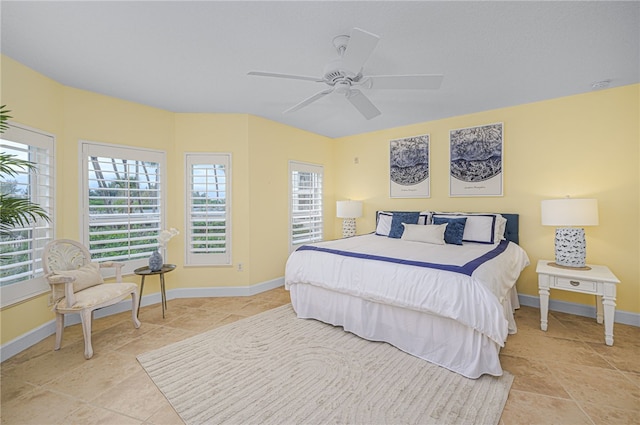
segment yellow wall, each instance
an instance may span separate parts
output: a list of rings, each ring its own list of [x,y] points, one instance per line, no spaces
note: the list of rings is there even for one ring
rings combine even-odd
[[[174,187],[176,198],[170,200],[169,210],[173,212],[177,219],[173,226],[182,230],[185,225],[185,182],[184,178],[185,152],[209,152],[232,153],[232,215],[231,220],[232,242],[232,262],[243,261],[249,257],[249,246],[251,237],[248,226],[250,197],[249,184],[248,136],[247,127],[248,116],[241,114],[175,114],[176,127],[175,148],[171,160],[176,168],[176,172],[171,179],[170,185]],[[250,283],[248,273],[238,273],[233,266],[218,266],[216,267],[191,267],[179,269],[171,275],[168,281],[169,287],[243,286]],[[184,238],[176,238],[169,248],[171,256],[175,254],[177,258],[171,261],[180,264],[184,264]]]
[[[63,131],[63,112],[64,86],[29,69],[2,55],[1,59],[0,76],[1,97],[0,105],[7,104],[13,121],[54,134],[59,141]],[[47,295],[3,309],[0,313],[0,343],[5,343],[51,320],[53,316],[47,305]],[[56,169],[56,178],[60,180],[62,169]]]
[[[31,127],[50,132],[59,138],[63,129],[63,102],[65,87],[58,83],[20,64],[4,55],[0,55],[0,94],[1,98],[0,105],[6,104],[11,111],[12,120]]]
[[[331,174],[332,153],[333,145],[331,139],[257,117],[240,114],[175,114],[175,145],[171,159],[176,171],[170,185],[178,196],[170,202],[169,209],[177,221],[171,225],[183,229],[185,220],[184,199],[184,155],[188,152],[219,152],[232,154],[232,266],[188,267],[177,269],[168,280],[169,287],[200,287],[247,286],[282,277],[288,252],[288,160],[292,159],[324,165],[326,174]],[[178,238],[170,247],[170,253],[178,264],[184,263],[184,250],[183,239]],[[325,198],[330,205],[333,200],[331,179],[328,178]],[[332,224],[334,210],[328,208],[325,212],[325,218]],[[243,271],[237,270],[241,262]]]
[[[358,234],[373,231],[375,227],[375,211],[379,209],[400,210],[487,211],[520,213],[520,244],[528,253],[532,264],[523,273],[518,283],[518,292],[537,296],[537,279],[534,266],[538,259],[554,259],[554,228],[540,225],[540,200],[567,196],[598,198],[601,225],[587,228],[587,262],[608,265],[622,282],[618,287],[618,309],[640,314],[640,218],[639,203],[640,183],[639,84],[623,87],[484,112],[337,139],[336,148],[336,197],[364,200],[364,217],[357,220]],[[450,198],[448,190],[449,130],[496,122],[504,123],[504,197]],[[431,197],[427,199],[389,199],[389,140],[421,134],[431,134]],[[559,291],[553,293],[554,299],[593,305],[593,297]]]
[[[80,234],[79,197],[79,141],[84,140],[165,150],[170,152],[173,147],[173,113],[81,90],[66,87],[29,69],[7,57],[2,55],[1,79],[2,91],[1,104],[7,104],[13,121],[54,134],[56,138],[55,147],[56,167],[55,210],[56,237],[78,239]],[[47,293],[38,297],[4,309],[0,312],[1,330],[1,344],[51,320],[54,316],[47,306]],[[169,210],[167,223],[172,223],[173,214]],[[168,161],[168,172],[173,174],[172,163]],[[171,187],[167,196],[172,196]]]
[[[639,314],[639,266],[640,213],[638,101],[640,85],[630,86],[349,137],[333,140],[260,118],[241,114],[177,114],[63,86],[1,55],[1,101],[12,109],[12,120],[56,135],[56,237],[79,238],[78,143],[80,139],[167,151],[167,226],[184,229],[184,152],[231,152],[233,160],[232,267],[179,267],[167,281],[169,288],[247,286],[281,277],[288,252],[287,164],[290,159],[324,165],[326,238],[340,237],[340,221],[335,219],[335,200],[363,199],[365,217],[358,220],[359,233],[373,230],[375,209],[431,209],[517,212],[521,215],[521,242],[533,261],[553,257],[553,229],[539,225],[539,200],[567,195],[597,197],[600,203],[600,226],[587,229],[589,262],[608,264],[623,282],[619,287],[618,307]],[[448,198],[448,130],[500,121],[505,123],[505,197],[494,198]],[[399,200],[388,197],[388,140],[422,133],[431,133],[431,199]],[[0,311],[1,345],[53,319],[44,295]],[[519,282],[519,291],[536,296],[534,267],[528,268]],[[169,245],[168,259],[180,265],[184,259],[182,238],[174,238]],[[562,293],[557,298],[590,304],[590,298]],[[237,271],[239,261],[245,266],[244,272]]]
[[[252,283],[264,282],[283,276],[284,264],[289,253],[288,167],[289,160],[311,163],[323,166],[324,219],[327,224],[323,230],[326,239],[333,237],[333,223],[335,215],[335,200],[333,192],[333,143],[331,139],[251,115],[249,119],[249,144],[250,190],[251,194],[250,207],[250,218],[251,238],[249,263],[245,263],[245,271],[249,271]]]
[[[14,121],[54,134],[56,138],[56,237],[78,239],[80,234],[79,197],[79,141],[84,140],[167,151],[167,227],[185,228],[185,198],[184,161],[186,152],[223,152],[232,154],[232,255],[233,265],[214,267],[178,267],[167,280],[167,288],[185,288],[235,286],[247,286],[282,277],[288,253],[288,189],[287,166],[289,159],[318,163],[325,166],[325,174],[331,174],[333,142],[328,138],[244,114],[177,114],[94,93],[63,86],[2,55],[2,104],[8,104]],[[51,320],[53,316],[47,307],[47,294],[4,309],[0,314],[3,344]],[[168,246],[168,261],[184,264],[184,244],[182,238],[174,238]],[[325,217],[329,223],[327,235],[331,234],[334,218],[332,181],[329,175],[326,181],[328,206]],[[236,265],[242,261],[245,271],[239,272]],[[158,289],[152,285],[144,295]]]

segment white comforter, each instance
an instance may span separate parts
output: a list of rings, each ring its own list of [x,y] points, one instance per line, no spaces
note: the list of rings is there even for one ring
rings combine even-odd
[[[373,301],[436,314],[456,320],[484,334],[502,347],[507,337],[508,325],[501,303],[516,281],[520,273],[529,263],[528,255],[517,244],[511,243],[503,253],[479,266],[470,276],[449,271],[339,255],[318,251],[297,251],[291,254],[287,262],[285,276],[285,287],[298,283],[310,284]],[[371,234],[355,237],[318,243],[313,246],[337,250],[426,262],[460,266],[496,248],[496,245],[466,243],[462,246],[452,245],[437,245],[406,241]]]

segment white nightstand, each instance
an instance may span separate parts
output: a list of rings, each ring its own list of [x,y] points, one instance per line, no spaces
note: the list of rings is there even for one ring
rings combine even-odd
[[[557,289],[595,295],[596,299],[596,318],[598,323],[604,323],[605,331],[605,343],[609,346],[613,345],[613,327],[616,302],[616,285],[620,282],[617,278],[606,266],[594,265],[589,265],[590,270],[575,270],[550,266],[550,260],[539,260],[537,266],[540,301],[541,327],[543,331],[547,330],[548,305],[550,289]]]

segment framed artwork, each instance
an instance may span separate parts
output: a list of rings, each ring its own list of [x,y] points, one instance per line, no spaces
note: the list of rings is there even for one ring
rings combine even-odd
[[[503,123],[496,123],[482,126],[451,130],[450,135],[450,197],[489,196],[503,196]]]
[[[429,135],[422,135],[418,136],[410,137],[390,141],[390,198],[430,198],[430,173],[429,150],[430,146]]]

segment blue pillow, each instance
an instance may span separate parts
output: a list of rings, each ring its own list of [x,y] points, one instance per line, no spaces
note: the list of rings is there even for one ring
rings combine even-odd
[[[445,241],[447,244],[451,244],[462,245],[463,236],[467,218],[449,218],[434,216],[433,220],[433,224],[442,224],[447,223],[447,225],[444,236]]]
[[[401,238],[404,231],[404,226],[402,226],[402,223],[411,224],[417,224],[419,219],[420,213],[418,212],[393,212],[392,220],[391,224],[391,228],[388,236],[392,238]]]

